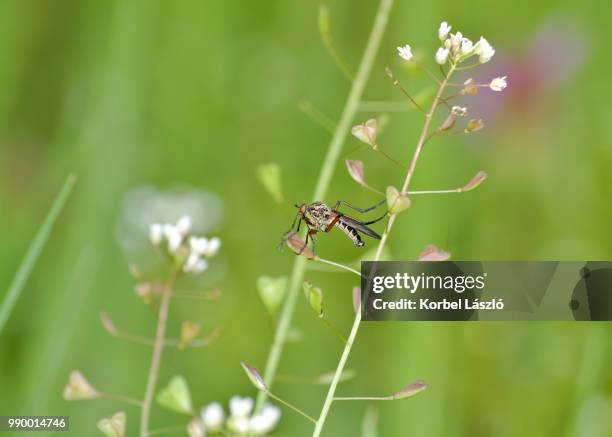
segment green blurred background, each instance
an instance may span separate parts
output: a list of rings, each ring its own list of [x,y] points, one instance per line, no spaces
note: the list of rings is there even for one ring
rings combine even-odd
[[[223,239],[222,251],[195,287],[221,287],[223,299],[210,303],[176,302],[171,310],[170,333],[176,336],[181,319],[225,327],[222,338],[209,348],[165,353],[159,385],[180,372],[189,379],[195,405],[255,392],[238,364],[243,358],[263,368],[275,325],[257,297],[255,282],[258,275],[287,276],[295,257],[275,247],[294,215],[293,203],[309,199],[331,136],[298,110],[298,102],[308,100],[334,120],[338,118],[350,85],[326,53],[317,31],[318,3],[289,1],[6,1],[0,2],[0,294],[4,292],[61,182],[71,170],[79,175],[76,187],[0,339],[0,414],[71,415],[71,435],[96,435],[96,420],[123,408],[109,401],[67,402],[60,397],[70,369],[79,368],[98,388],[140,397],[143,393],[151,350],[109,337],[99,324],[98,310],[105,309],[121,329],[152,336],[155,318],[134,294],[128,264],[154,265],[146,250],[146,222],[181,215],[179,208],[158,208],[158,217],[141,207],[142,192],[208,198],[214,218],[205,207],[195,226]],[[365,100],[403,101],[383,72],[386,65],[392,66],[406,87],[415,92],[428,85],[427,78],[403,68],[394,49],[408,42],[431,64],[439,21],[446,20],[473,40],[484,34],[497,50],[496,59],[481,72],[483,79],[508,73],[510,86],[503,94],[484,92],[465,103],[488,124],[486,130],[468,137],[450,136],[429,142],[416,173],[413,188],[448,188],[461,185],[482,168],[490,175],[478,190],[465,194],[414,199],[412,209],[400,217],[389,244],[394,259],[414,259],[429,242],[451,251],[456,260],[612,259],[610,230],[612,179],[609,4],[602,1],[494,2],[478,0],[469,3],[444,1],[397,1],[365,94]],[[339,389],[346,394],[386,394],[415,379],[424,378],[431,388],[412,400],[380,404],[380,436],[612,436],[612,326],[608,323],[516,323],[392,323],[363,325],[349,363],[359,376]],[[286,346],[279,372],[310,377],[334,369],[342,346],[300,301],[294,320],[304,339]],[[376,1],[329,1],[336,44],[351,66],[358,63],[377,7]],[[347,331],[353,316],[350,293],[355,279],[343,273],[308,272],[307,277],[325,290],[329,317]],[[422,119],[415,111],[393,112],[379,142],[401,161],[408,162]],[[349,138],[342,157],[364,160],[368,180],[377,187],[401,183],[403,173]],[[333,406],[325,436],[358,436],[365,404],[347,403]],[[285,202],[277,205],[256,182],[255,165],[277,161],[282,167]],[[342,198],[365,206],[377,200],[351,181],[340,161],[327,202]],[[315,415],[322,404],[325,388],[277,383],[277,392]],[[318,253],[338,261],[353,261],[359,254],[343,235],[329,234],[318,238]],[[311,424],[285,410],[277,435],[310,435]],[[185,423],[183,417],[154,408],[153,427]],[[128,406],[129,436],[137,433],[138,411]],[[380,112],[361,112],[357,122]]]

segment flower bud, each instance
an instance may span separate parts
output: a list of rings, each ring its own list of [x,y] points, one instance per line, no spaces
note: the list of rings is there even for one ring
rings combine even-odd
[[[220,403],[214,402],[202,408],[200,416],[203,422],[207,429],[214,433],[219,431],[222,427],[225,419],[225,415],[222,407]]]
[[[451,29],[451,26],[445,21],[440,24],[440,26],[438,32],[438,36],[441,42],[445,41]]]
[[[504,77],[497,77],[492,80],[489,85],[489,88],[494,91],[499,92],[503,91],[507,86],[507,82],[506,80],[507,76],[502,76]]]
[[[448,58],[449,53],[449,49],[440,47],[437,51],[435,57],[436,62],[440,65],[444,65],[446,62]]]
[[[186,431],[189,437],[206,437],[206,427],[202,421],[198,419],[193,419],[187,424]]]
[[[398,55],[402,58],[407,61],[411,60],[413,56],[410,45],[407,45],[403,46],[397,47],[398,53]]]
[[[462,117],[467,115],[467,108],[465,107],[461,107],[456,105],[451,108],[451,113],[454,115]]]
[[[251,414],[253,407],[254,403],[252,398],[246,397],[241,397],[237,395],[231,398],[229,403],[230,409],[230,413],[232,417],[247,417]]]
[[[160,223],[155,223],[150,225],[149,233],[149,237],[152,244],[156,246],[160,244],[162,240],[163,236],[163,227]]]

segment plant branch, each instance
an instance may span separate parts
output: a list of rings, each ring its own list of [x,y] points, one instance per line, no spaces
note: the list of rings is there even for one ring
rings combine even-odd
[[[281,403],[306,418],[316,424],[316,420],[312,417],[297,407],[280,398],[269,391],[265,391],[266,394],[270,397]]]
[[[118,394],[102,392],[99,392],[99,396],[102,398],[106,398],[107,399],[125,403],[136,406],[141,407],[143,406],[143,402],[141,400],[137,399],[130,398],[130,397]]]
[[[393,0],[381,0],[367,44],[340,119],[333,136],[324,161],[313,196],[315,200],[324,198],[329,186],[352,122],[357,111],[377,53],[388,19]],[[268,387],[272,385],[295,310],[306,267],[306,257],[296,257],[291,276],[289,288],[279,319],[277,328],[267,361],[264,373],[264,379]],[[266,398],[265,392],[260,392],[257,399],[256,412],[260,409]]]
[[[352,268],[342,264],[338,263],[325,259],[317,257],[314,260],[322,263],[337,267],[345,270],[355,274],[361,278],[361,276],[362,276],[360,272]]]
[[[142,408],[140,426],[140,433],[141,437],[149,437],[149,428],[148,430],[151,406],[159,373],[161,363],[162,353],[165,341],[166,327],[172,294],[172,289],[177,276],[177,272],[173,270],[162,293],[158,316],[156,334],[153,347],[153,351]]]
[[[361,320],[361,311],[357,311],[349,336],[347,344],[344,349],[340,359],[333,379],[331,383],[319,417],[314,430],[313,437],[319,437],[321,433],[332,403],[335,399],[335,392],[339,381],[349,356],[360,326]],[[438,105],[443,92],[454,70],[454,66],[451,66],[443,81],[441,82],[435,97],[429,110],[426,116],[424,124],[402,187],[401,194],[406,195],[410,183],[414,174],[418,160],[422,151],[427,138],[433,116]],[[390,214],[389,220],[376,251],[374,262],[379,260],[388,238],[390,232],[398,214]]]

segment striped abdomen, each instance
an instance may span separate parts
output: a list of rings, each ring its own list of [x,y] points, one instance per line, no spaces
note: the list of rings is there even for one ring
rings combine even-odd
[[[362,247],[364,244],[356,230],[352,227],[346,224],[341,221],[336,221],[335,226],[342,230],[353,242],[355,246],[360,247]]]

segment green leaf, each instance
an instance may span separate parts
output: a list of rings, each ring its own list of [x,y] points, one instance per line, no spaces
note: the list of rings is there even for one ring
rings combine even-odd
[[[189,415],[193,414],[193,409],[189,389],[186,381],[183,376],[174,376],[166,388],[163,389],[157,396],[156,401],[162,406],[173,411]]]
[[[274,315],[283,300],[287,290],[287,277],[283,276],[282,277],[274,278],[267,276],[262,276],[257,279],[257,287],[260,298],[272,316]]]
[[[396,214],[405,210],[410,207],[411,203],[409,198],[403,195],[393,186],[389,186],[386,191],[386,196],[390,214]]]
[[[97,425],[98,429],[103,432],[106,436],[111,437],[125,437],[126,416],[126,412],[121,411],[114,414],[113,416],[101,419]]]
[[[13,279],[2,303],[0,307],[0,332],[2,332],[3,328],[9,317],[13,308],[16,303],[37,260],[48,239],[54,224],[65,204],[69,196],[76,181],[76,174],[70,174],[65,181],[60,191],[53,202],[43,222],[38,230]]]
[[[258,178],[266,190],[273,198],[277,203],[281,203],[283,200],[281,176],[280,166],[276,163],[269,163],[257,167],[256,172]]]
[[[323,293],[321,289],[308,281],[304,281],[303,288],[305,296],[311,307],[318,317],[322,318],[324,316],[323,301]]]

